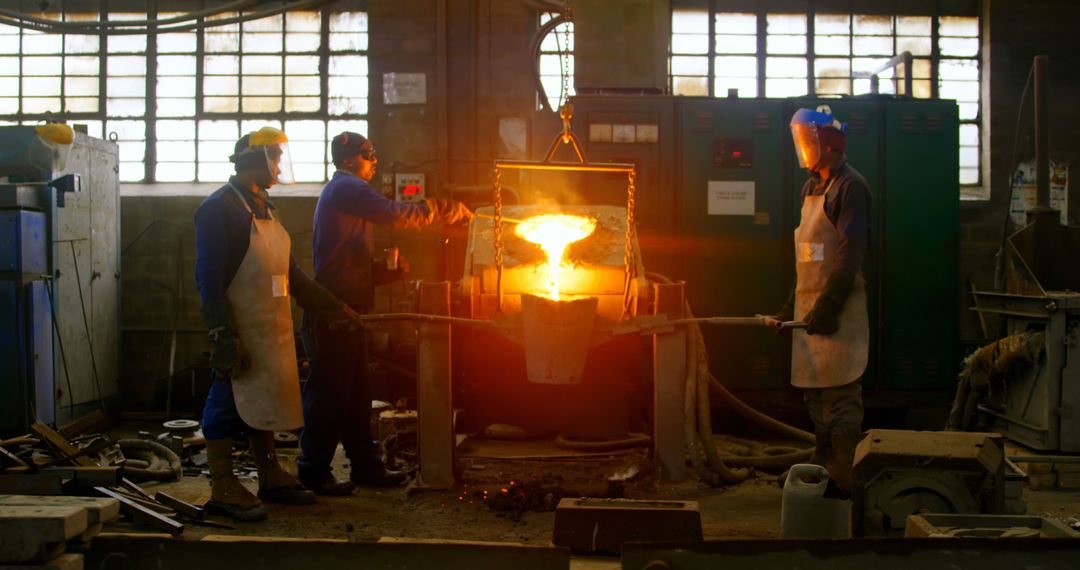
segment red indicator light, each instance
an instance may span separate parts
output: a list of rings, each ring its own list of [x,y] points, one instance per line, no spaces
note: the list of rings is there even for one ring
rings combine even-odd
[[[733,151],[732,156],[736,157],[740,157],[742,156],[742,152],[740,151]]]
[[[423,193],[423,187],[419,185],[407,185],[402,187],[402,195],[411,196],[418,195]]]

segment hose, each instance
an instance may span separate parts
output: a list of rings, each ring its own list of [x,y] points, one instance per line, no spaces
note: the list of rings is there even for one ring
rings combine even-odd
[[[121,467],[122,474],[133,481],[138,482],[153,480],[162,481],[171,481],[179,478],[182,472],[181,461],[175,452],[161,444],[153,441],[134,439],[121,439],[116,443],[125,457],[135,460],[132,465],[125,465]]]
[[[613,440],[597,440],[593,441],[577,440],[571,439],[559,433],[555,438],[555,443],[561,447],[574,450],[595,452],[612,451],[647,446],[651,443],[652,438],[644,434],[638,434],[625,439]]]
[[[709,371],[707,349],[699,324],[710,319],[695,319],[688,302],[684,306],[687,329],[687,376],[685,384],[684,413],[684,435],[691,464],[703,482],[713,485],[720,483],[737,483],[749,478],[751,468],[781,468],[807,459],[813,454],[813,448],[799,449],[786,446],[769,447],[747,440],[737,440],[751,453],[734,455],[718,453],[712,430],[709,390],[721,397],[737,413],[762,427],[811,444],[816,442],[813,434],[775,419],[746,404],[731,392]],[[671,284],[672,280],[660,274],[649,272],[645,276],[652,281]],[[707,467],[699,456],[703,452],[709,463]],[[728,465],[736,465],[742,468],[731,469]]]

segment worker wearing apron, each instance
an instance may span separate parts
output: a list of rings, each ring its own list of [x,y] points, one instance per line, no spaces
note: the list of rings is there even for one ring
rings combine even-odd
[[[358,315],[304,274],[290,255],[290,236],[281,224],[266,191],[277,182],[291,183],[291,170],[284,132],[268,127],[240,138],[231,157],[237,172],[226,185],[206,198],[195,213],[196,251],[196,278],[201,300],[201,313],[209,330],[213,381],[204,408],[202,428],[205,436],[213,497],[206,507],[241,521],[263,520],[267,514],[259,499],[288,504],[310,504],[316,497],[280,466],[275,453],[274,432],[297,429],[303,425],[290,298],[291,293],[303,307],[318,313],[336,313],[353,319]],[[233,436],[246,435],[259,473],[258,497],[249,492],[232,472]]]
[[[357,486],[395,486],[406,482],[406,474],[385,467],[379,445],[373,440],[368,415],[372,400],[367,364],[364,331],[359,328],[342,327],[335,319],[305,311],[302,331],[305,348],[311,358],[311,371],[302,389],[305,426],[301,434],[301,456],[298,461],[298,473],[305,486],[321,495],[348,495]],[[315,209],[312,238],[315,280],[360,313],[369,312],[374,306],[374,286],[402,279],[406,265],[376,262],[374,252],[374,226],[381,225],[402,228],[420,228],[440,221],[449,224],[470,219],[473,214],[459,201],[447,199],[432,199],[414,203],[390,200],[370,186],[378,162],[372,142],[356,132],[344,132],[332,138],[331,153],[337,170],[322,191]],[[332,474],[331,463],[339,443],[343,446],[351,471],[349,480],[339,480]]]
[[[796,329],[792,334],[791,384],[802,391],[815,430],[816,446],[810,462],[824,466],[842,493],[850,492],[852,485],[852,466],[855,448],[861,436],[863,408],[860,382],[868,361],[869,329],[865,283],[861,270],[870,238],[871,197],[867,182],[848,162],[844,153],[846,145],[846,125],[836,120],[826,105],[815,110],[799,109],[791,119],[791,129],[800,166],[808,170],[811,176],[802,189],[801,221],[794,233],[797,282],[795,290],[777,317],[780,321],[801,320],[807,323],[806,330]]]

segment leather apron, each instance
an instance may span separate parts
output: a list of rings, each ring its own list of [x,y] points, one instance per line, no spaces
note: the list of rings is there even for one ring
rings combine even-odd
[[[237,411],[245,423],[258,430],[285,431],[302,427],[303,421],[288,280],[291,240],[287,232],[268,209],[269,219],[258,219],[238,189],[232,188],[252,217],[248,249],[226,293],[243,354],[250,363],[237,369],[231,378]]]
[[[856,277],[851,292],[838,317],[839,329],[831,335],[808,335],[804,329],[797,329],[793,332],[791,382],[793,386],[804,388],[828,388],[846,385],[860,378],[866,369],[868,360],[869,330],[865,281],[861,271]],[[836,177],[828,185],[822,195],[804,197],[801,213],[801,222],[794,232],[797,280],[796,291],[795,320],[804,320],[824,290],[833,268],[841,234],[825,214],[825,204]]]

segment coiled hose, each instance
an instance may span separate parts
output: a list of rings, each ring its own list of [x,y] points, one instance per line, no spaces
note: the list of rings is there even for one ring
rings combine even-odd
[[[783,468],[811,457],[814,448],[799,449],[788,447],[770,447],[756,442],[727,437],[728,442],[745,448],[744,454],[721,454],[717,449],[711,421],[710,389],[737,413],[762,427],[811,444],[815,444],[815,435],[775,419],[753,408],[734,395],[709,371],[707,348],[699,324],[691,323],[687,330],[687,370],[684,395],[684,437],[690,462],[701,480],[711,485],[738,483],[748,478],[752,468]],[[673,283],[671,279],[659,274],[650,272],[645,275],[650,280],[662,283]],[[694,317],[687,302],[684,309],[688,318]]]

